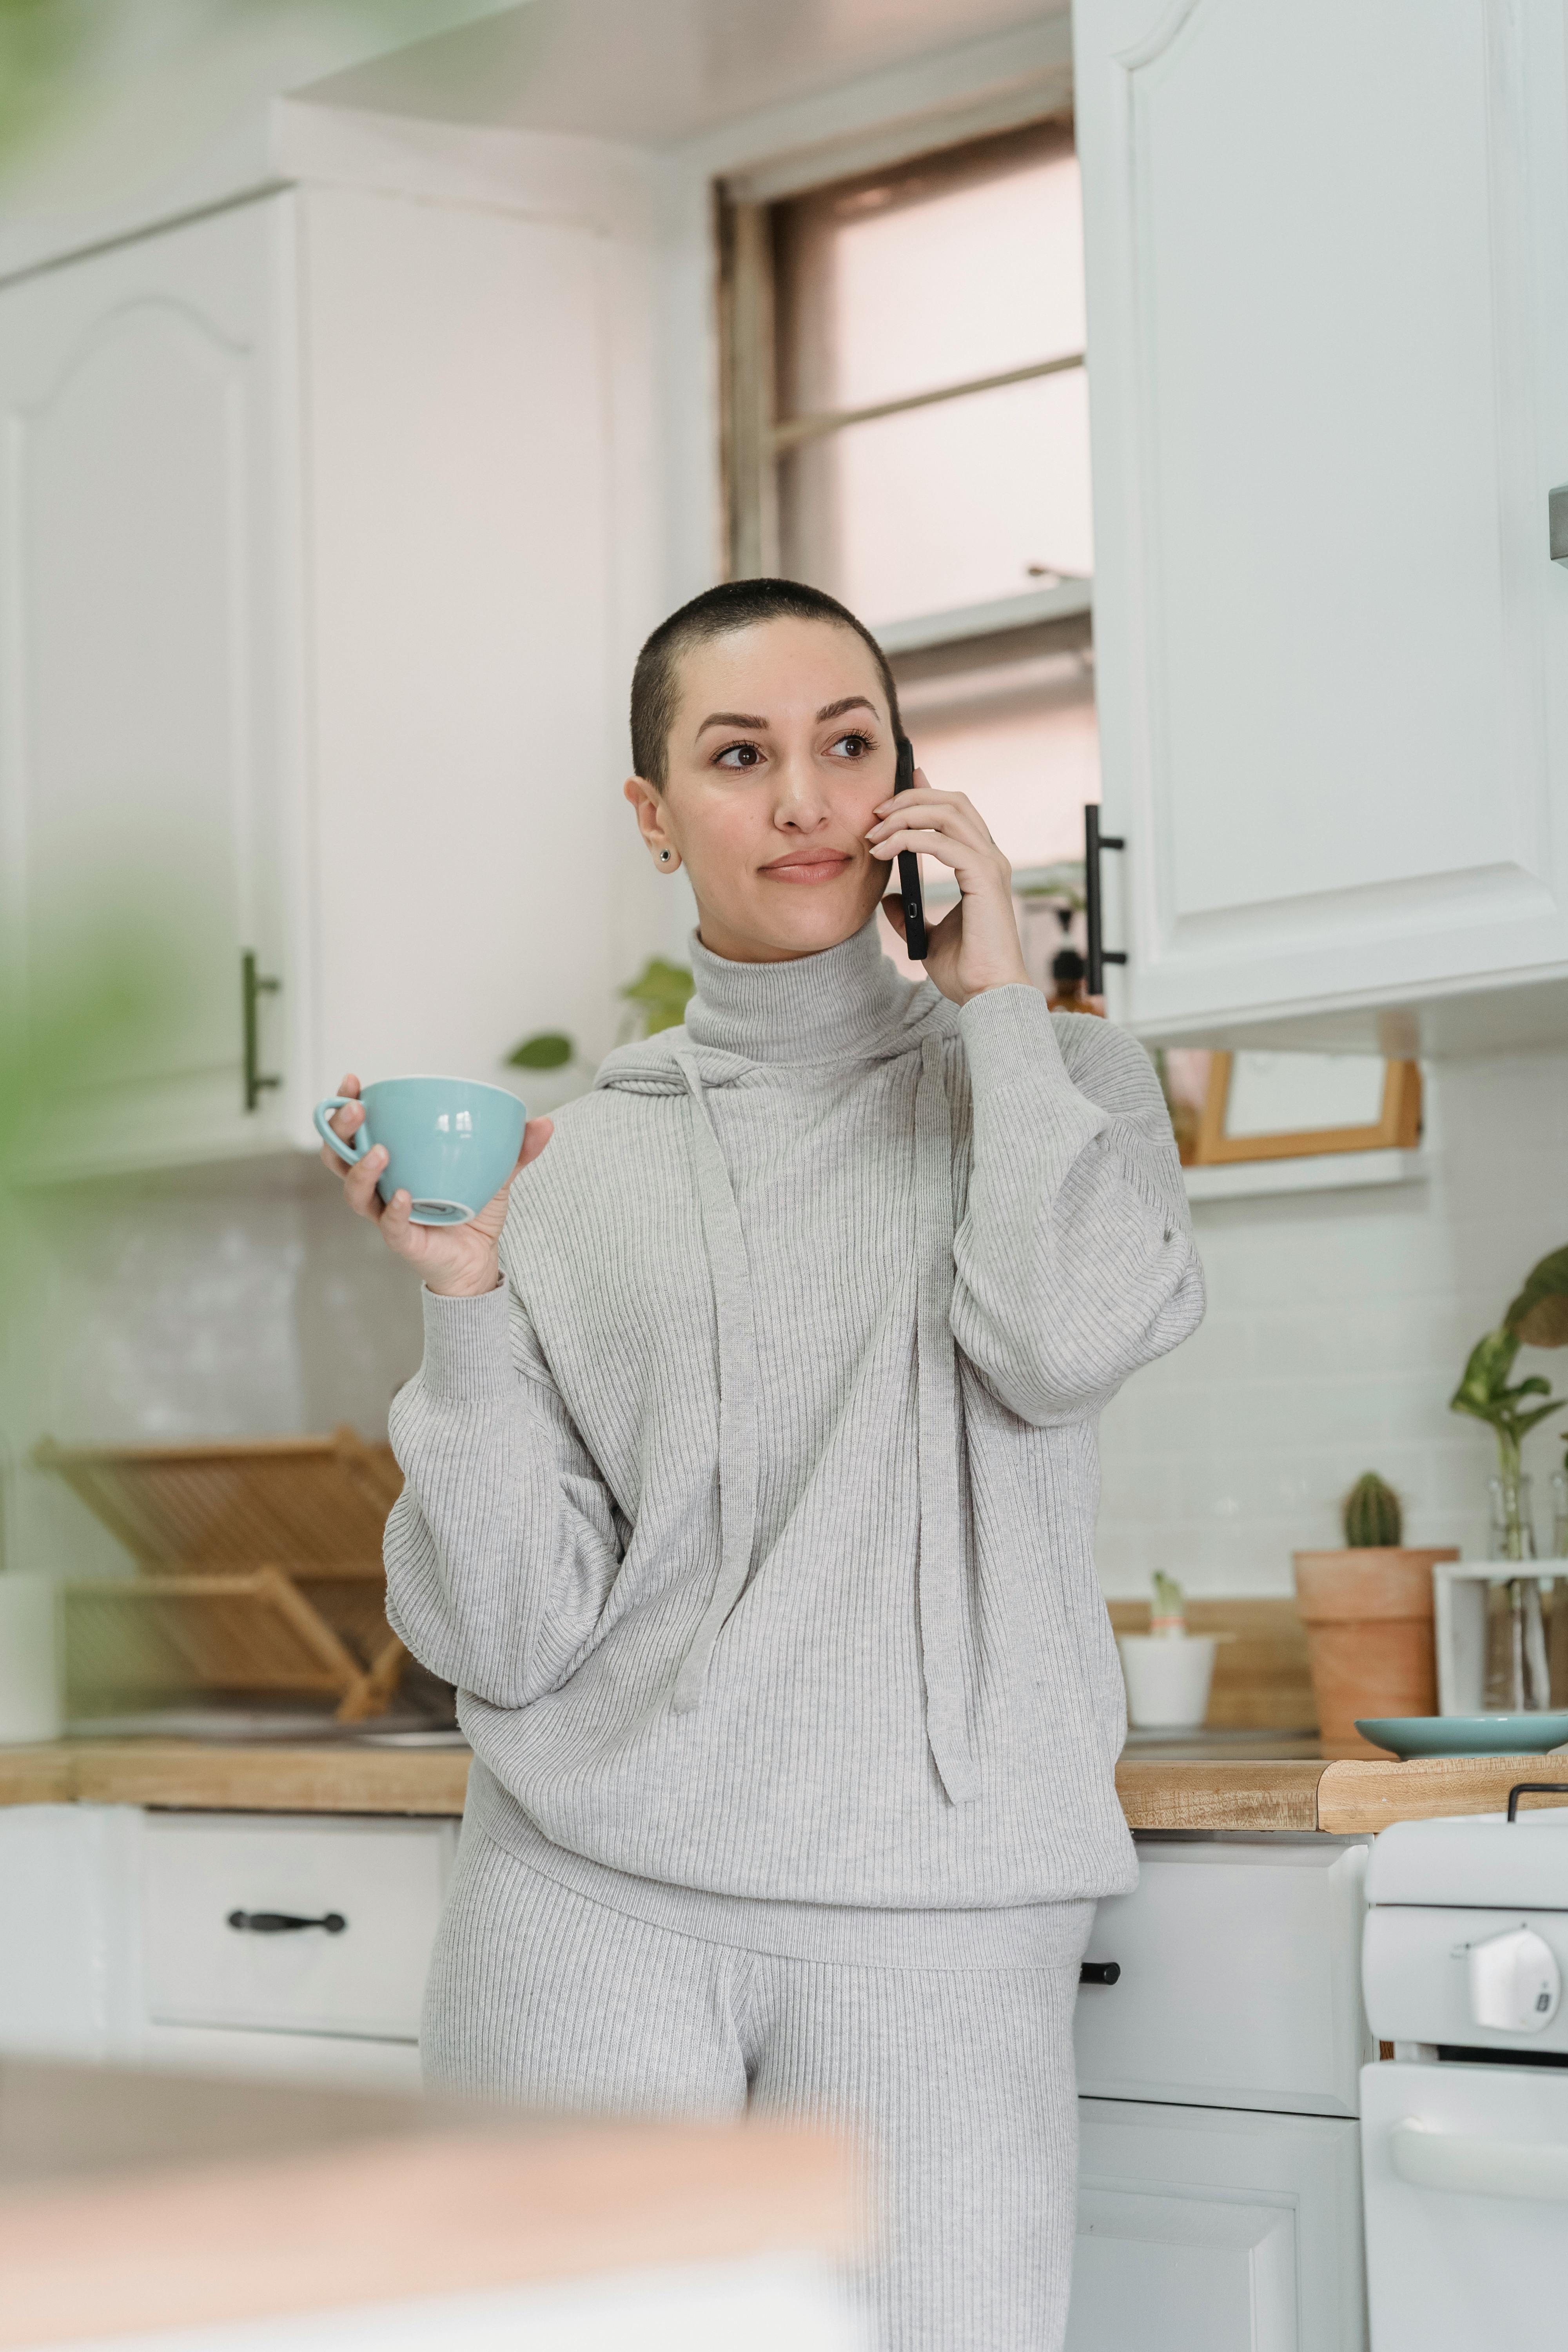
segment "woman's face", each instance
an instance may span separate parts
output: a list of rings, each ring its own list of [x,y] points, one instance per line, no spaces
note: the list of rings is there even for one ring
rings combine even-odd
[[[645,838],[656,855],[666,847],[686,867],[699,905],[700,940],[712,953],[737,961],[783,961],[830,948],[858,931],[889,887],[889,865],[869,856],[865,837],[878,803],[894,789],[896,747],[881,684],[871,654],[852,631],[829,623],[781,617],[711,639],[685,655],[662,793],[639,778],[626,784]]]

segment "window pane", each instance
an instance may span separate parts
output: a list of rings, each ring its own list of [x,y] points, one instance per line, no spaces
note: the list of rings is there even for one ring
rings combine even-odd
[[[919,763],[934,788],[967,793],[1016,870],[1082,860],[1084,804],[1100,798],[1098,740],[1090,667],[1081,654],[1067,653],[900,686],[901,713]]]
[[[1085,338],[1079,172],[1070,130],[1054,124],[890,173],[857,181],[779,208],[780,415],[858,406],[1082,351]]]
[[[1081,369],[852,426],[802,446],[782,467],[785,571],[836,593],[872,626],[914,614],[1027,593],[1044,572],[1089,574],[1092,568],[1086,380]]]

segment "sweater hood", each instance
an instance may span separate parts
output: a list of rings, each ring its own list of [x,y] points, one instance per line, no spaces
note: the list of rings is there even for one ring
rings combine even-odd
[[[768,965],[732,962],[690,942],[696,989],[685,1024],[611,1054],[598,1074],[595,1087],[649,1096],[689,1097],[688,1148],[714,1298],[720,1405],[718,1459],[721,1556],[716,1583],[678,1673],[669,1704],[678,1714],[700,1707],[715,1644],[752,1574],[757,1538],[759,1370],[750,1270],[741,1214],[706,1096],[763,1067],[851,1069],[911,1055],[920,1058],[912,1134],[917,1219],[910,1242],[916,1266],[920,1515],[918,1604],[929,1748],[943,1790],[955,1805],[981,1793],[964,1692],[960,1643],[963,1569],[954,1440],[958,1413],[956,1352],[951,1327],[954,1229],[951,1111],[943,1066],[943,1039],[958,1034],[956,1011],[931,982],[904,982],[880,950],[876,914],[853,938],[820,954]]]

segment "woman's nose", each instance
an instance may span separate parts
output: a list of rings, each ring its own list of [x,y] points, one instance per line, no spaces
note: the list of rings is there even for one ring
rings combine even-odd
[[[827,822],[831,814],[828,797],[811,761],[784,762],[777,772],[775,822],[800,830],[816,830]]]

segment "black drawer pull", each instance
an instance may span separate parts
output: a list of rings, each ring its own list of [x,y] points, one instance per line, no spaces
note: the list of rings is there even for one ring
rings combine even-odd
[[[1121,1972],[1119,1962],[1111,1961],[1085,1961],[1080,1965],[1079,1985],[1114,1986],[1119,1980]]]
[[[227,1915],[227,1925],[233,1930],[269,1935],[319,1928],[332,1936],[343,1932],[348,1924],[343,1915],[335,1911],[315,1917],[270,1911],[252,1912],[237,1909]]]

